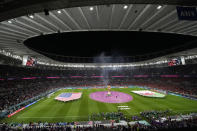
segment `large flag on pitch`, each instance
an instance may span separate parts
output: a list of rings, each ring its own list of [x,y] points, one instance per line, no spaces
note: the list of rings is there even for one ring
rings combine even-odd
[[[81,98],[82,93],[63,93],[59,95],[55,98],[57,100],[67,102],[65,101],[75,100]]]

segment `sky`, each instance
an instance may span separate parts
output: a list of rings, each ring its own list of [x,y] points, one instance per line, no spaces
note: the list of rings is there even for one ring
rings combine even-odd
[[[139,55],[146,56],[149,54],[166,50],[171,50],[172,48],[176,48],[182,45],[186,45],[192,41],[197,40],[197,38],[195,37],[179,35],[162,33],[140,32],[133,32],[111,31],[92,31],[88,32],[77,32],[63,33],[59,33],[48,35],[44,35],[28,39],[25,43],[25,45],[32,49],[39,51],[44,52],[44,54],[54,54],[46,56],[53,56],[52,59],[56,55],[68,56],[85,57],[95,57],[101,54],[105,56],[121,57],[126,56],[134,56]],[[193,47],[193,45],[187,47]]]

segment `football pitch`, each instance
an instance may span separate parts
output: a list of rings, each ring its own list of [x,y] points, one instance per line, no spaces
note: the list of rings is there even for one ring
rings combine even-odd
[[[45,98],[30,106],[20,112],[9,118],[6,118],[0,121],[3,122],[21,122],[25,123],[42,121],[43,122],[61,122],[84,121],[88,121],[90,117],[87,117],[93,113],[104,112],[118,112],[118,106],[127,106],[131,109],[125,110],[121,110],[125,115],[129,117],[133,115],[139,115],[139,113],[143,111],[158,110],[167,110],[167,109],[171,110],[174,114],[178,114],[182,113],[183,114],[193,112],[197,112],[197,101],[184,98],[177,96],[172,95],[168,95],[164,98],[151,98],[138,95],[130,92],[136,90],[142,90],[139,88],[112,88],[111,91],[117,91],[126,93],[132,96],[133,100],[129,102],[125,103],[119,103],[115,104],[109,103],[104,103],[93,100],[89,97],[90,93],[98,91],[105,91],[108,89],[63,89],[56,92],[49,98]],[[83,93],[81,98],[77,100],[67,102],[63,102],[54,100],[55,97],[64,92],[81,92]]]

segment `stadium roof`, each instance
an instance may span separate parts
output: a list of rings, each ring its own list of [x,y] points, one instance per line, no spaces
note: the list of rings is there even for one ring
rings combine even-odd
[[[14,17],[16,17],[24,15],[27,13],[32,13],[39,12],[43,11],[43,8],[46,8],[50,10],[58,9],[62,8],[77,7],[87,6],[98,5],[117,4],[151,4],[170,5],[176,5],[191,6],[195,6],[197,5],[197,1],[195,0],[0,0],[0,21],[8,19]]]
[[[24,15],[28,13],[32,13],[39,12],[43,11],[43,8],[46,8],[50,10],[58,9],[62,8],[77,7],[87,6],[98,5],[117,4],[151,4],[170,5],[176,5],[191,6],[195,6],[197,5],[197,1],[195,0],[0,0],[0,21],[1,21],[15,17],[23,16]]]
[[[168,1],[160,0],[151,0],[147,2],[147,0],[131,0],[127,2],[116,2],[112,0],[108,2],[106,1],[98,1],[92,2],[88,1],[88,0],[84,2],[79,0],[77,1],[71,0],[68,5],[67,1],[56,0],[52,1],[50,0],[46,4],[44,0],[38,2],[37,0],[32,3],[33,1],[26,2],[23,0],[17,2],[14,0],[5,0],[4,3],[2,2],[0,7],[0,20],[2,21],[0,24],[0,49],[7,51],[19,56],[28,55],[35,56],[41,61],[52,61],[52,60],[38,53],[27,48],[23,43],[26,39],[37,36],[45,34],[50,34],[60,32],[87,31],[101,30],[128,31],[135,31],[158,32],[181,34],[186,35],[197,36],[197,21],[179,21],[177,17],[176,5],[197,5],[197,0],[172,0]],[[43,9],[50,9],[50,15],[46,16],[43,11]],[[127,3],[152,3],[150,4],[125,4]],[[108,5],[111,3],[126,3],[124,4],[118,4]],[[189,55],[189,51],[183,53]],[[51,5],[50,1],[56,4]],[[74,7],[79,5],[84,7]],[[197,52],[194,48],[193,51],[194,53]],[[163,5],[165,4],[173,4],[171,5]],[[65,7],[73,7],[71,8],[63,8]],[[59,9],[57,10],[51,10],[52,9]],[[19,2],[25,2],[22,4]],[[92,6],[96,4],[98,6]],[[108,4],[106,5],[100,5],[102,4]],[[87,5],[93,5],[91,6],[85,6]],[[13,10],[10,10],[12,6]],[[17,16],[17,18],[13,18]],[[34,13],[39,12],[41,13]]]

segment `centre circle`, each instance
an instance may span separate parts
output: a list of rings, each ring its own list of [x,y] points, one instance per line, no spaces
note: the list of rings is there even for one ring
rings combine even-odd
[[[123,103],[128,102],[134,99],[133,98],[131,95],[121,92],[113,91],[111,91],[111,95],[108,95],[108,91],[97,91],[99,92],[94,92],[90,94],[90,98],[97,101],[107,103]]]

